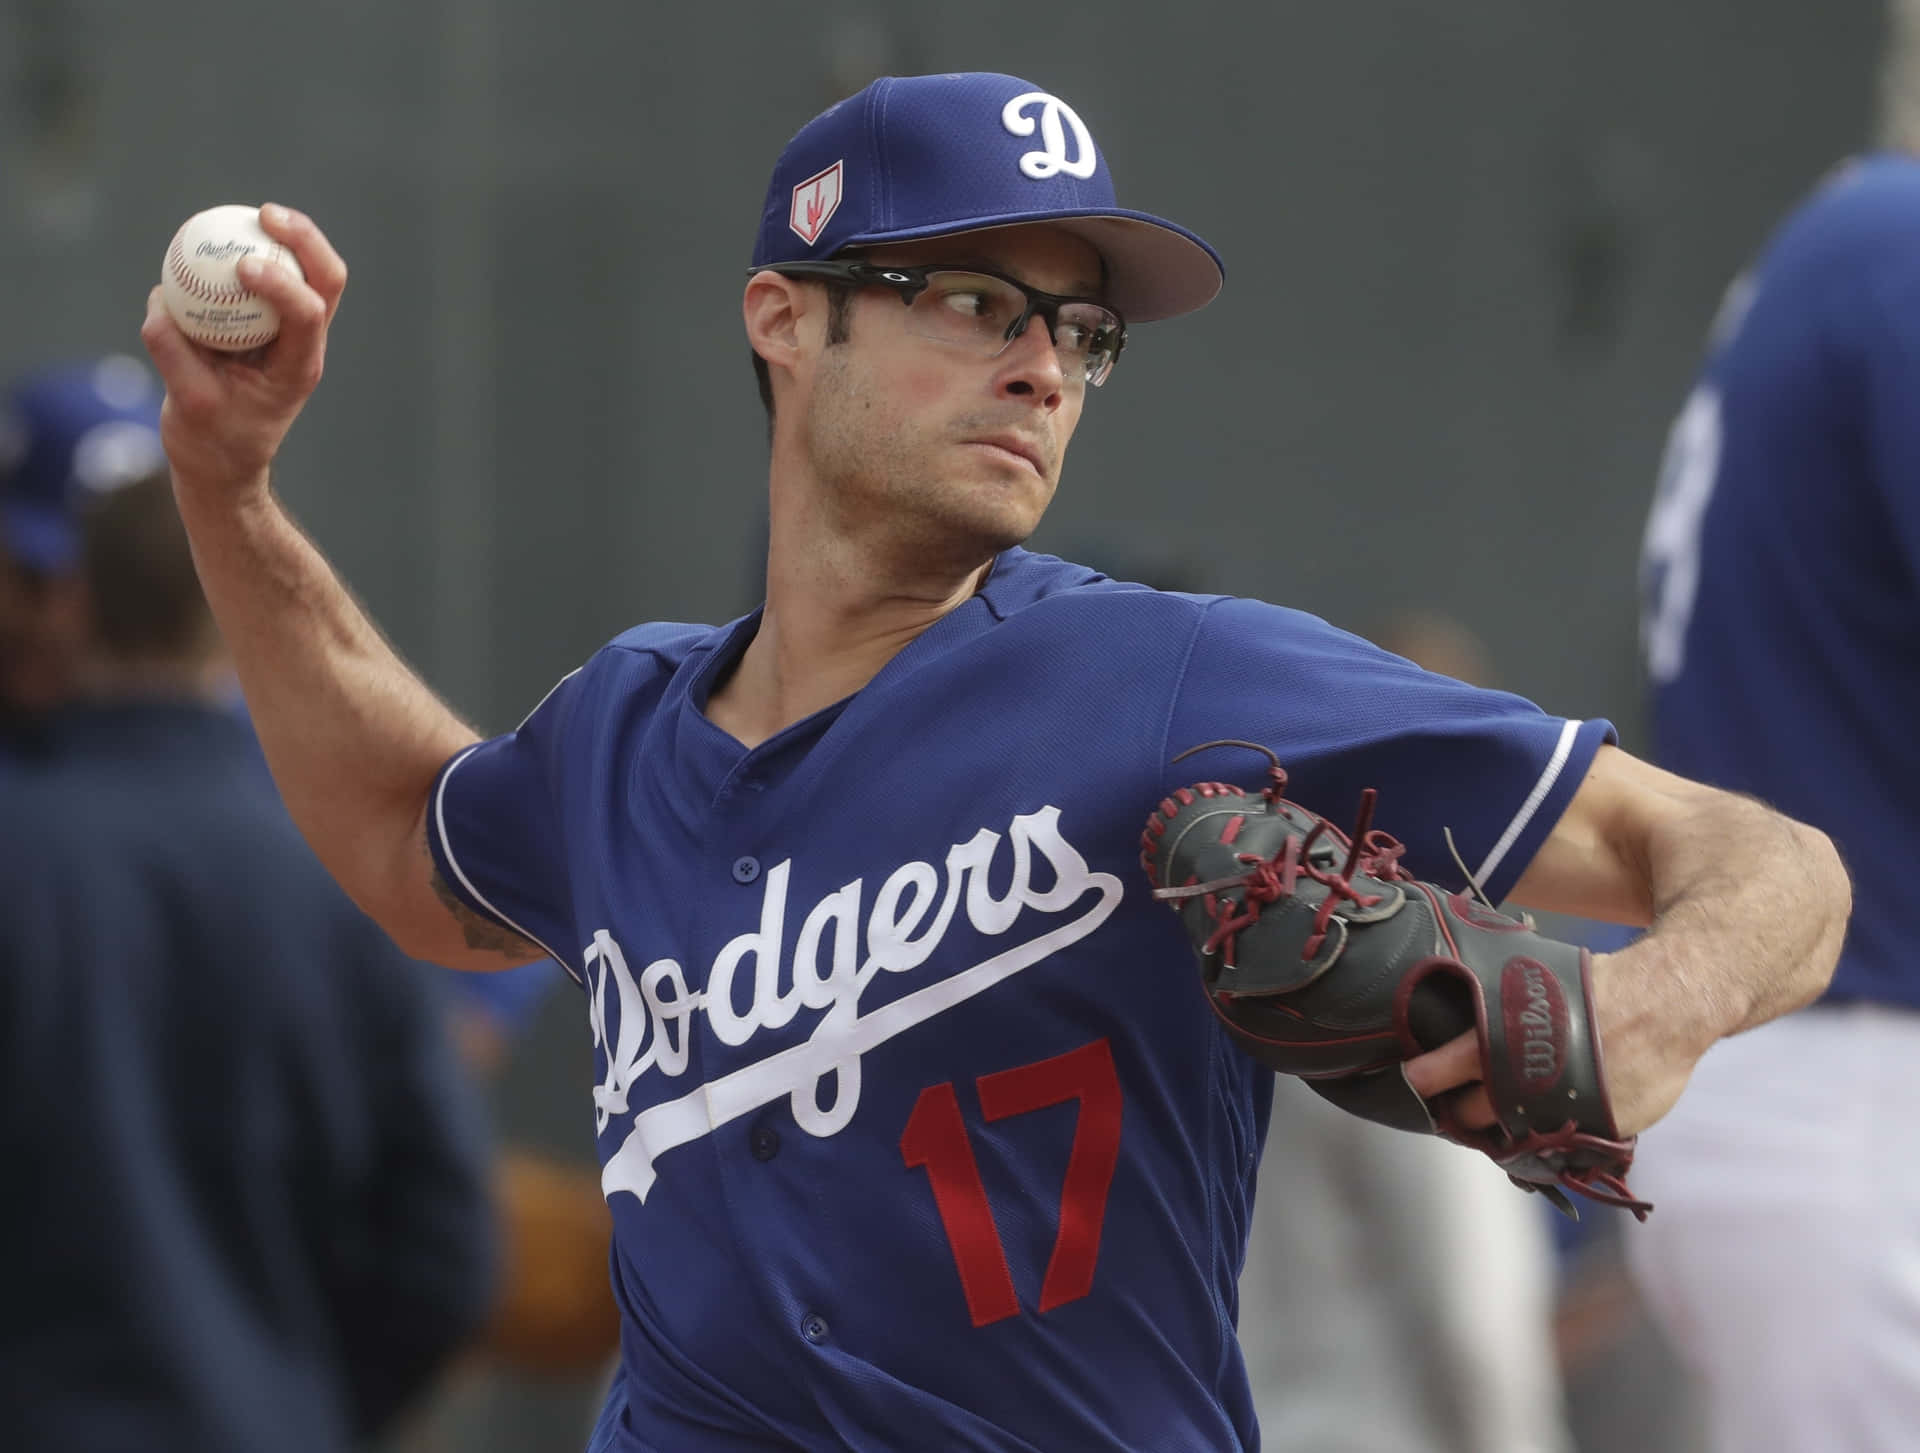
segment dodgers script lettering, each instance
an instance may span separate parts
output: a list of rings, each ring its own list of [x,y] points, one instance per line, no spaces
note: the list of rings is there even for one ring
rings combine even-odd
[[[717,954],[700,989],[692,986],[684,966],[672,958],[654,959],[635,974],[621,945],[602,928],[584,951],[592,1033],[607,1067],[594,1095],[598,1131],[625,1115],[648,1075],[674,1081],[686,1073],[696,1014],[724,1045],[745,1046],[761,1031],[782,1029],[804,1011],[820,1015],[805,1041],[640,1111],[603,1172],[603,1192],[629,1191],[644,1203],[663,1153],[786,1095],[798,1126],[814,1136],[831,1136],[849,1124],[859,1104],[861,1055],[1088,936],[1113,913],[1123,894],[1118,877],[1094,870],[1061,833],[1056,806],[1014,817],[1005,835],[985,828],[947,850],[943,872],[928,861],[910,861],[892,872],[867,900],[865,879],[853,879],[799,914],[787,902],[792,862],[785,860],[766,871],[757,926],[731,939]],[[984,961],[950,972],[863,1015],[860,998],[879,975],[918,971],[933,957],[963,908],[977,933],[998,938],[1030,923],[1036,932]],[[1005,843],[1012,874],[1004,896],[993,896],[988,873]],[[1036,875],[1036,857],[1051,870]]]

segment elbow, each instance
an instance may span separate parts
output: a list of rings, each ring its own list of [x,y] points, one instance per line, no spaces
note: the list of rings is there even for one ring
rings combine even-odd
[[[372,874],[355,883],[342,882],[357,907],[376,924],[399,951],[412,959],[434,962],[433,946],[421,931],[420,915],[413,902],[403,890],[397,873]]]
[[[460,961],[457,924],[446,906],[416,897],[410,900],[394,896],[380,905],[380,911],[367,910],[397,948],[410,959],[453,969],[471,967]]]
[[[383,917],[371,914],[400,953],[413,960],[450,967],[442,962],[447,956],[444,943],[415,931],[404,918],[396,916]]]
[[[1810,1003],[1826,991],[1836,970],[1852,909],[1852,887],[1850,875],[1835,843],[1824,831],[1794,822],[1808,906],[1813,915],[1814,947],[1803,961],[1800,1004]]]

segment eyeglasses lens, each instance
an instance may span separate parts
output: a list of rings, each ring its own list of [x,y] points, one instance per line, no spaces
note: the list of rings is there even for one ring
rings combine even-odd
[[[986,356],[996,356],[1012,343],[1009,333],[1028,308],[1028,297],[1013,283],[987,275],[960,271],[939,271],[929,274],[926,287],[913,302],[908,313],[908,327],[919,336],[965,346]],[[1119,317],[1097,304],[1076,302],[1061,305],[1053,331],[1054,346],[1065,375],[1098,386],[1110,372],[1121,331]],[[1027,326],[1047,326],[1037,313]]]

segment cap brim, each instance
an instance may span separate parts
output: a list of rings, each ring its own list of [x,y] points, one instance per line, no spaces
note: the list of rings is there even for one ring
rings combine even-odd
[[[1081,212],[1041,212],[859,235],[848,240],[846,247],[866,247],[1017,226],[1050,225],[1085,239],[1100,252],[1108,267],[1107,299],[1128,323],[1162,320],[1195,311],[1215,298],[1224,283],[1224,265],[1209,244],[1187,230],[1148,214],[1116,209]]]

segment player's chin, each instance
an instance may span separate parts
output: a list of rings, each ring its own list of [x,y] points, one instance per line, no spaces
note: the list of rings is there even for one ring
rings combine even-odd
[[[980,533],[999,539],[1003,547],[1021,543],[1037,529],[1054,493],[1053,482],[1029,472],[1023,477],[992,476],[976,480],[966,493],[961,507],[974,521]]]
[[[948,493],[927,518],[938,537],[951,543],[965,541],[969,553],[991,554],[1024,543],[1038,528],[1046,503],[1024,491],[1017,495],[1000,483],[985,485],[969,482],[968,486]]]

